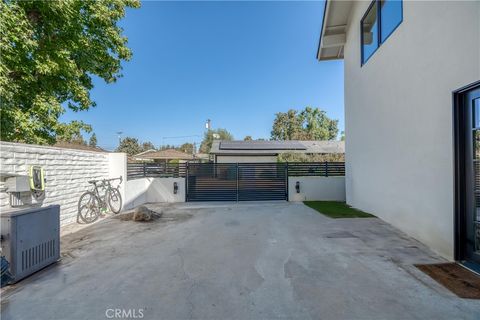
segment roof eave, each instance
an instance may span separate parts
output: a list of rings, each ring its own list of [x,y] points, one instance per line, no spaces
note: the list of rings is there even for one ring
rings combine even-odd
[[[325,24],[326,14],[329,7],[329,1],[327,0],[325,0],[323,15],[322,22],[321,31],[319,39],[319,42],[317,50],[317,60],[319,60],[321,59],[320,54],[321,56],[321,48],[323,37],[325,26]]]
[[[324,9],[321,32],[317,52],[317,60],[321,61],[326,60],[332,60],[343,59],[344,55],[344,48],[347,37],[346,33],[350,14],[354,1],[326,0]]]

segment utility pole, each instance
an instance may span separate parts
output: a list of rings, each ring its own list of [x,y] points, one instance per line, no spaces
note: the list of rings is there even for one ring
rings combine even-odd
[[[119,131],[115,133],[118,135],[119,143],[119,147],[121,143],[121,135],[124,133],[122,131]]]

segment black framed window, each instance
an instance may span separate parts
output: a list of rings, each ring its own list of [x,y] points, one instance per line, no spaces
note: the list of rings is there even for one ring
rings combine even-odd
[[[373,54],[377,49],[379,45],[378,28],[378,18],[376,1],[373,1],[362,20],[361,24],[362,36],[362,63],[365,63]]]
[[[395,29],[399,26],[403,19],[403,15],[402,0],[380,0],[380,12],[381,20],[380,18],[381,41],[382,43],[392,34]]]
[[[365,64],[368,60],[375,52],[386,40],[403,21],[403,0],[374,0],[369,6],[361,21],[361,65]]]

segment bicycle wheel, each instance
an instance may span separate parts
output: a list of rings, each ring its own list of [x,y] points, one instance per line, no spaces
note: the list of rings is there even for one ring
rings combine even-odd
[[[107,198],[107,202],[110,209],[113,213],[117,214],[121,211],[122,205],[122,200],[120,192],[117,188],[110,188],[108,192]]]
[[[92,223],[98,219],[100,215],[100,202],[96,195],[93,192],[87,191],[80,197],[78,204],[78,215],[83,222],[88,224]]]

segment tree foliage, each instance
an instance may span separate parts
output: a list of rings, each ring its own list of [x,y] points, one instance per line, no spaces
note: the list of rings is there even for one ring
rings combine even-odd
[[[287,111],[286,113],[280,112],[276,114],[271,133],[272,140],[331,140],[336,139],[338,132],[338,120],[330,119],[326,114],[326,112],[316,108],[307,107],[300,112],[292,109]]]
[[[179,146],[172,145],[168,144],[160,146],[159,149],[159,150],[163,150],[172,149],[176,150],[190,154],[193,154],[194,152],[195,147],[193,143],[186,142]]]
[[[177,148],[177,150],[184,152],[188,154],[193,154],[195,150],[194,150],[195,148],[193,143],[183,143],[182,145]]]
[[[116,152],[124,152],[128,154],[130,156],[132,156],[139,153],[143,151],[138,141],[138,139],[131,137],[125,137],[125,138],[121,140]]]
[[[165,144],[166,145],[162,145],[157,149],[160,150],[175,149],[176,149],[176,146],[175,145]]]
[[[295,153],[291,152],[289,153],[282,153],[277,156],[277,161],[280,162],[326,162],[324,161],[333,162],[345,162],[345,157],[343,153],[321,154],[313,154]]]
[[[139,152],[141,152],[149,150],[154,150],[156,149],[153,143],[149,141],[145,141],[147,142],[143,142],[141,146],[142,151]]]
[[[0,47],[1,53],[0,74],[1,124],[0,136],[4,140],[43,144],[53,144],[58,137],[65,137],[84,130],[88,132],[92,129],[82,122],[60,123],[59,118],[65,111],[65,107],[75,111],[87,110],[94,105],[89,93],[93,86],[92,76],[97,76],[108,83],[115,82],[121,75],[121,62],[131,58],[131,52],[127,45],[127,38],[122,35],[122,29],[116,24],[125,14],[125,7],[140,7],[139,0],[117,0],[85,1],[77,0],[63,1],[5,0],[0,2],[0,28],[1,32]]]
[[[212,129],[207,131],[204,135],[204,137],[202,142],[200,146],[200,152],[207,153],[209,153],[213,142],[213,140],[226,140],[230,141],[233,140],[233,135],[230,133],[225,129],[221,129],[213,130]]]
[[[66,142],[71,144],[82,145],[87,145],[87,143],[84,138],[80,132],[73,132],[72,134],[59,137],[58,138],[56,142]]]
[[[97,147],[97,138],[95,133],[93,133],[90,138],[89,141],[89,146],[92,147]]]
[[[252,136],[248,135],[246,136],[245,136],[243,140],[246,141],[253,141],[253,140]]]
[[[285,112],[287,113],[280,112],[276,114],[271,133],[272,140],[295,140],[293,139],[303,140],[303,130],[302,123],[299,116],[298,112],[292,109]]]

